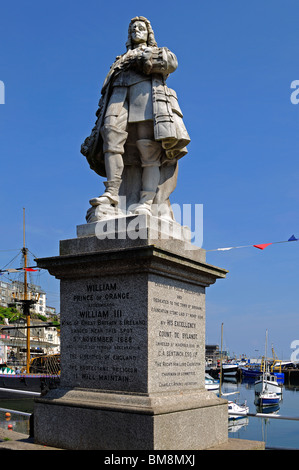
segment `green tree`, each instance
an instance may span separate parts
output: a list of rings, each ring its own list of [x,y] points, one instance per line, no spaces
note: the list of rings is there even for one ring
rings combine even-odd
[[[2,324],[4,323],[4,319],[7,318],[9,322],[13,322],[19,320],[19,319],[23,319],[25,318],[23,314],[14,307],[0,307],[0,323]]]

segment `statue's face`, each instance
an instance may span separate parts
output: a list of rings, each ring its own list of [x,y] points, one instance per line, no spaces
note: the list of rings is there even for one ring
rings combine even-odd
[[[134,44],[147,43],[148,33],[147,28],[145,23],[141,21],[135,21],[131,27],[131,37],[132,41]]]

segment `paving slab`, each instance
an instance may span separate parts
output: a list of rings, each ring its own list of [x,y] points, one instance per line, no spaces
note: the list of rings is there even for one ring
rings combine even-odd
[[[232,438],[227,440],[229,441],[228,442],[205,450],[218,450],[222,451],[226,450],[231,451],[240,451],[245,450],[243,451],[256,450],[265,450],[265,443],[261,441],[245,440]]]
[[[34,438],[27,435],[10,430],[0,429],[0,450],[13,450],[17,451],[22,450],[28,450],[33,451],[40,450],[38,451],[45,450],[63,450],[56,448],[42,445],[34,444]]]
[[[30,451],[41,451],[45,450],[49,451],[54,450],[65,450],[57,448],[43,445],[35,444],[33,438],[27,435],[15,432],[11,430],[0,429],[0,450],[23,451],[29,450]],[[228,439],[227,443],[212,447],[205,450],[224,451],[236,451],[261,450],[265,450],[265,442],[247,440],[237,439]]]

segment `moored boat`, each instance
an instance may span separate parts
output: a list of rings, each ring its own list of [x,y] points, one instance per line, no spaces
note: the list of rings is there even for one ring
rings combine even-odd
[[[222,371],[223,375],[229,376],[233,376],[237,374],[238,370],[238,364],[234,363],[222,363]]]
[[[212,377],[207,373],[205,375],[205,386],[206,390],[219,390],[220,385],[219,380],[217,380]]]
[[[245,417],[249,412],[249,408],[246,403],[246,401],[245,403],[240,405],[235,402],[231,401],[228,401],[228,419],[231,420],[241,419]]]
[[[279,395],[274,392],[270,392],[266,390],[263,390],[258,396],[256,400],[256,404],[259,406],[269,406],[276,405],[279,403],[280,399]]]
[[[263,371],[261,380],[261,384],[259,385],[260,389],[257,395],[256,402],[257,405],[262,407],[267,406],[277,405],[280,400],[280,396],[274,391],[270,391],[269,388],[267,377],[271,377],[271,375],[268,371],[267,352],[267,343],[268,333],[266,329],[265,353],[265,361],[263,365]]]
[[[255,366],[251,366],[243,367],[240,368],[242,375],[245,378],[255,378],[260,376],[261,374],[261,370],[260,366],[256,365]]]
[[[282,385],[278,383],[276,375],[266,372],[264,375],[264,379],[263,381],[263,376],[260,376],[258,380],[256,380],[254,386],[256,396],[257,395],[261,393],[263,389],[263,383],[269,392],[277,393],[275,394],[281,395],[282,393]]]

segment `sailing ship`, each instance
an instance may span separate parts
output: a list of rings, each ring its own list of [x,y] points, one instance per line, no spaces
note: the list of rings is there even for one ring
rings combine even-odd
[[[10,347],[14,347],[19,351],[25,349],[26,355],[25,365],[18,358],[11,362],[7,361],[7,364],[0,364],[0,398],[8,390],[17,392],[40,393],[49,388],[56,388],[60,381],[60,354],[54,354],[44,355],[38,354],[37,357],[31,357],[32,346],[35,346],[35,352],[40,345],[45,346],[54,346],[46,341],[41,342],[39,338],[35,339],[32,336],[35,330],[40,330],[44,328],[48,328],[55,329],[52,323],[43,322],[35,323],[31,323],[31,308],[39,302],[40,295],[36,290],[32,289],[32,284],[28,283],[28,274],[33,271],[38,271],[32,267],[28,266],[28,255],[29,251],[26,246],[25,233],[25,209],[23,209],[23,246],[21,250],[22,260],[22,268],[7,271],[21,273],[23,279],[13,283],[15,290],[13,293],[13,303],[8,306],[13,306],[20,305],[26,322],[19,322],[13,325],[7,324],[0,326],[1,335],[8,338],[7,331],[10,336],[10,342],[6,340]],[[16,340],[15,346],[11,341],[12,336]]]

